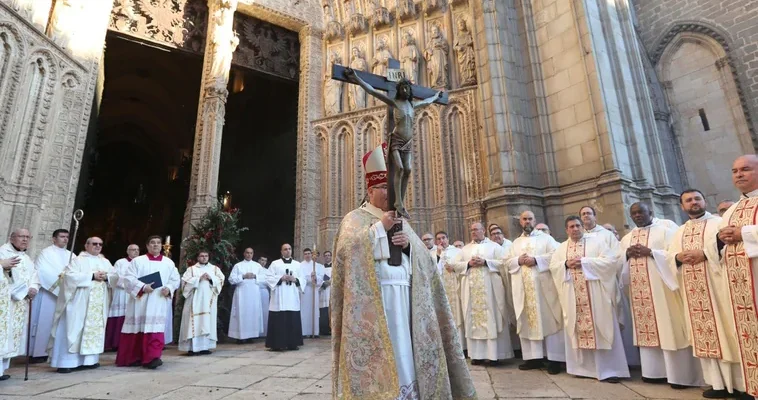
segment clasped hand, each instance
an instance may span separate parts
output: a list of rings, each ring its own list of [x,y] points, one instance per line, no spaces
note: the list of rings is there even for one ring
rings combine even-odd
[[[200,278],[201,282],[203,280],[210,281],[210,277],[208,273],[204,273]]]
[[[476,255],[471,258],[471,259],[469,263],[470,266],[475,267],[482,267],[486,265],[486,259],[483,258],[477,255]]]
[[[101,282],[105,281],[107,278],[107,273],[103,271],[95,271],[93,275],[93,279],[96,281]]]
[[[534,266],[537,264],[535,258],[530,256],[526,254],[522,254],[519,258],[518,260],[518,264],[524,266]]]
[[[676,255],[676,259],[680,262],[684,264],[692,265],[697,264],[706,260],[705,253],[701,250],[689,250],[680,252]]]
[[[283,281],[291,282],[295,282],[296,278],[294,276],[290,275],[283,275],[282,278]]]
[[[246,273],[243,275],[243,279],[256,279],[256,275],[253,273]]]
[[[575,257],[577,258],[571,259],[566,261],[566,264],[567,268],[572,269],[577,269],[581,268],[581,258],[579,257]]]
[[[635,258],[648,257],[652,256],[652,250],[647,247],[640,244],[635,244],[628,248],[626,252],[627,258]]]
[[[718,236],[719,239],[726,244],[735,244],[743,241],[741,228],[738,228],[734,226],[730,226],[723,228],[719,231]]]

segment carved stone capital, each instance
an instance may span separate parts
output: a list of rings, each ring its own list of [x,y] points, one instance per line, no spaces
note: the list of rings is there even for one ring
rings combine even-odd
[[[391,18],[389,10],[384,7],[378,6],[373,10],[372,20],[372,24],[375,29],[379,29],[383,27],[391,25]]]
[[[399,21],[404,21],[417,18],[417,13],[416,6],[413,0],[399,0],[396,10],[396,16]]]
[[[332,42],[338,40],[344,39],[344,29],[342,25],[337,20],[328,21],[324,36],[324,37],[328,42]]]
[[[368,22],[365,16],[361,14],[353,14],[350,19],[350,23],[349,30],[352,36],[356,36],[368,32]]]

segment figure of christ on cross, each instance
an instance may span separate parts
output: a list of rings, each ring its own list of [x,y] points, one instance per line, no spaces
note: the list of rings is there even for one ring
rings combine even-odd
[[[389,131],[389,158],[388,163],[391,186],[389,198],[398,214],[408,219],[410,217],[405,207],[405,198],[412,165],[412,144],[415,109],[434,103],[447,104],[447,94],[442,91],[436,92],[432,89],[414,85],[404,77],[398,82],[391,82],[385,77],[351,69],[334,64],[332,71],[332,79],[344,81],[361,86],[367,93],[388,105]],[[400,69],[400,62],[390,58],[388,65],[390,70]]]

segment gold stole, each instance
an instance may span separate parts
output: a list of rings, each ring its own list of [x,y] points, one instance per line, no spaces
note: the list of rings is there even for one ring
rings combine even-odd
[[[536,276],[539,272],[532,269],[537,267],[535,266],[521,266],[521,275],[524,288],[525,299],[524,300],[524,311],[527,317],[527,322],[529,326],[530,335],[534,333],[535,330],[539,329],[539,334],[542,335],[541,322],[537,313],[537,300],[535,284]],[[531,237],[526,237],[527,244],[522,250],[522,252],[530,256],[534,249]]]
[[[105,307],[107,292],[107,287],[105,282],[93,282],[93,286],[91,287],[83,330],[80,350],[80,354],[97,354],[102,353],[104,346],[106,321],[105,318]],[[108,271],[98,270],[104,272]]]
[[[591,295],[589,289],[589,285],[583,273],[582,269],[569,269],[574,289],[576,317],[576,323],[575,332],[579,349],[597,349],[595,327],[592,311]],[[585,246],[585,241],[583,237],[579,242],[574,242],[569,240],[566,252],[566,260],[570,260],[584,257],[586,253]]]
[[[652,291],[649,275],[648,266],[648,257],[629,258],[631,301],[635,334],[635,345],[639,347],[660,347],[660,343]],[[633,232],[631,238],[630,245],[642,244],[647,247],[650,233],[650,227],[637,229]]]
[[[485,283],[485,274],[489,273],[488,267],[485,263],[485,266],[472,268],[468,270],[470,294],[469,298],[471,303],[472,327],[472,335],[476,336],[487,335],[488,331],[487,304],[487,293]],[[478,255],[478,246],[474,255]]]
[[[743,242],[726,246],[724,261],[726,265],[730,293],[740,350],[740,355],[747,393],[753,396],[758,396],[758,316],[756,312],[756,300],[754,296],[754,289],[755,285],[752,272],[753,264],[751,259],[746,256]],[[729,225],[739,228],[749,225],[756,225],[756,220],[758,216],[758,197],[754,197],[740,200],[729,220]]]
[[[722,357],[714,312],[713,300],[711,296],[708,280],[707,267],[707,260],[693,265],[683,263],[683,281],[688,307],[694,344],[695,357],[721,359]],[[703,250],[707,221],[698,221],[685,224],[681,245],[683,250]]]

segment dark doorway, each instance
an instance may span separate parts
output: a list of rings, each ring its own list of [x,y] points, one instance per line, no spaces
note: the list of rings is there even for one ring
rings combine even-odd
[[[81,249],[84,239],[89,236],[101,236],[105,242],[104,253],[113,262],[125,256],[126,247],[131,243],[139,244],[144,254],[144,241],[151,234],[171,235],[173,245],[172,258],[178,261],[183,218],[188,194],[192,151],[202,71],[202,58],[197,55],[160,48],[109,32],[106,38],[103,95],[95,136],[88,139],[89,157],[78,189],[82,192],[80,206],[85,212],[77,240],[77,251]]]
[[[242,213],[242,225],[249,228],[243,235],[237,250],[240,256],[245,247],[254,247],[257,258],[265,253],[271,261],[280,257],[279,248],[283,242],[293,243],[294,234],[297,135],[298,83],[237,67],[233,67],[231,72],[222,147],[219,180],[220,197],[228,191],[231,195],[231,206],[240,209]]]

